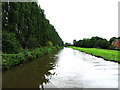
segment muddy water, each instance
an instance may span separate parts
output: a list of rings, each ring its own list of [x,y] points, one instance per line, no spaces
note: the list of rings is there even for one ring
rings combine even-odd
[[[70,48],[63,48],[63,49],[57,52],[44,56],[40,58],[26,63],[26,64],[19,66],[17,66],[13,68],[8,71],[3,72],[3,88],[118,88],[118,64],[113,62],[103,60],[103,59],[92,56],[76,50],[74,50]]]

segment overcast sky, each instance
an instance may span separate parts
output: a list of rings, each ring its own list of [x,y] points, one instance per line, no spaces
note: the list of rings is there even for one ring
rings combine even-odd
[[[79,40],[85,38],[90,38],[93,36],[97,36],[105,38],[108,40],[112,37],[117,37],[118,35],[118,1],[120,0],[38,0],[39,5],[40,3],[41,8],[45,10],[46,18],[50,20],[50,22],[56,29],[56,30],[64,42],[67,42],[72,43],[74,39]]]

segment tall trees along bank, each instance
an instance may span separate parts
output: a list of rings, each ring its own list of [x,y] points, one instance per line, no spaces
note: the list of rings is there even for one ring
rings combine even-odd
[[[2,43],[3,52],[6,53],[17,53],[20,48],[26,48],[26,47],[31,49],[32,48],[40,47],[41,46],[46,46],[50,41],[54,46],[57,45],[63,45],[63,41],[62,40],[56,31],[53,25],[50,24],[49,20],[46,19],[44,12],[44,10],[39,7],[36,2],[3,2],[2,5],[2,33],[3,37],[2,41],[3,45]]]

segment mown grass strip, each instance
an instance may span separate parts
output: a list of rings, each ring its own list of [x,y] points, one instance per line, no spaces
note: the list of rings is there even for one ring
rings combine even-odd
[[[95,56],[100,57],[106,60],[111,60],[112,61],[119,62],[120,64],[120,56],[119,58],[120,51],[114,50],[110,50],[95,48],[83,48],[79,47],[69,46],[71,48],[84,52]]]

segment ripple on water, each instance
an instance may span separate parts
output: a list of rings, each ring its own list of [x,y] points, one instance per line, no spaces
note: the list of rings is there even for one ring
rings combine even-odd
[[[44,56],[36,60],[34,60],[25,64],[21,66],[16,67],[4,73],[3,71],[3,87],[14,88],[57,88],[117,88],[118,86],[118,64],[113,62],[107,61],[101,58],[98,58],[94,56],[69,48],[64,48],[57,53]],[[8,82],[9,80],[9,84]],[[39,87],[38,85],[39,83]]]

